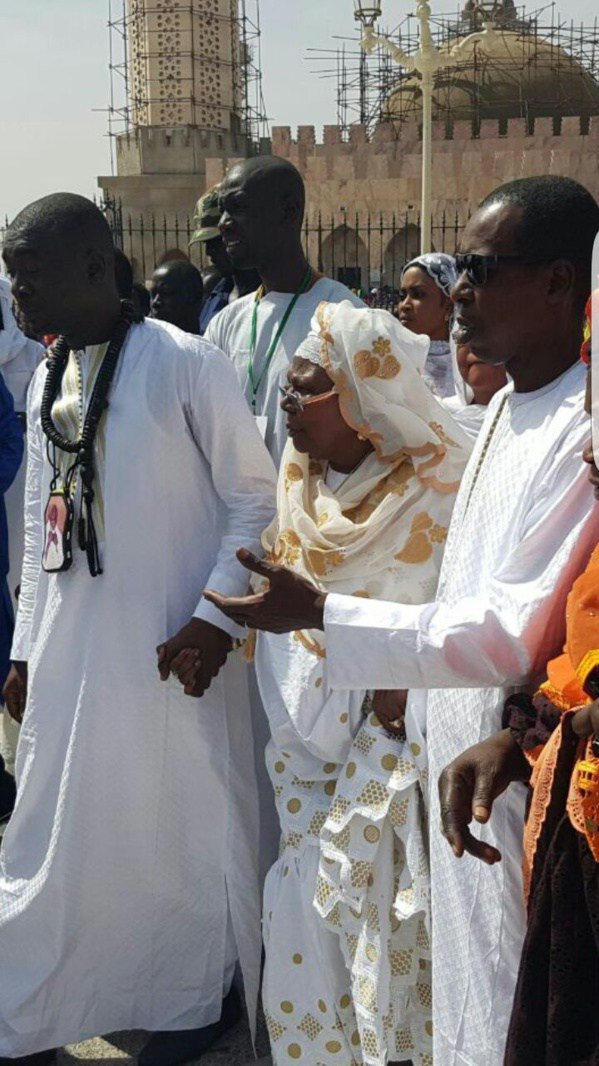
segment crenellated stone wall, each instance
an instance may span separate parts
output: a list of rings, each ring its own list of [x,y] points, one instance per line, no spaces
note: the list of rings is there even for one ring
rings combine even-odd
[[[120,201],[125,211],[137,215],[153,211],[178,214],[183,217],[192,213],[199,195],[212,184],[207,174],[222,158],[225,168],[231,158],[246,157],[248,150],[247,139],[240,135],[186,126],[169,129],[160,127],[140,127],[116,137],[117,176],[101,176],[98,181],[105,194]]]
[[[356,124],[346,137],[339,126],[326,126],[319,141],[313,126],[300,126],[293,137],[290,127],[273,127],[272,152],[295,163],[306,181],[308,197],[305,243],[310,260],[331,275],[351,283],[382,282],[396,287],[402,264],[419,250],[418,220],[421,194],[421,131],[416,123],[398,128],[382,123],[369,138],[365,128]],[[578,118],[562,118],[557,134],[552,119],[537,119],[531,132],[523,120],[514,119],[502,126],[496,121],[483,122],[476,136],[469,122],[457,122],[450,131],[442,122],[434,125],[433,188],[433,244],[454,252],[462,226],[479,201],[501,183],[515,178],[540,174],[560,174],[580,180],[599,200],[599,115],[584,123]],[[220,182],[229,168],[247,155],[248,145],[238,134],[187,127],[140,128],[117,139],[118,176],[98,179],[105,193],[121,204],[127,252],[134,258],[138,276],[146,277],[167,247],[186,251],[194,205],[201,192]],[[265,141],[261,150],[270,151],[270,143]]]
[[[502,129],[496,121],[483,121],[476,137],[469,122],[456,122],[450,131],[443,122],[434,124],[433,211],[437,217],[444,211],[466,217],[479,201],[497,186],[511,179],[539,174],[565,175],[577,179],[599,199],[599,115],[585,124],[577,117],[561,119],[559,134],[555,133],[552,119],[537,119],[531,133],[522,119],[511,119]],[[403,125],[400,132],[391,124],[381,124],[369,139],[366,129],[359,125],[351,127],[347,138],[339,126],[325,126],[322,141],[317,141],[314,126],[299,126],[295,138],[287,126],[274,127],[272,133],[272,153],[290,160],[299,168],[307,184],[309,217],[314,218],[319,213],[324,217],[337,219],[355,212],[362,216],[381,212],[386,215],[411,210],[418,210],[421,190],[421,132],[417,123]],[[206,173],[217,180],[221,168],[209,165]]]

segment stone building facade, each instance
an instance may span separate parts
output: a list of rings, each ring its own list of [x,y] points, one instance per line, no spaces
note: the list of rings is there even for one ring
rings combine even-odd
[[[300,126],[295,137],[288,126],[272,128],[272,152],[295,163],[305,179],[308,193],[307,242],[312,262],[320,260],[324,270],[361,281],[394,283],[405,260],[419,250],[418,215],[421,185],[421,133],[415,122],[398,127],[388,122],[378,126],[371,138],[363,126],[351,126],[347,139],[338,126],[325,126],[322,141],[318,140],[313,126]],[[599,115],[587,122],[575,116],[562,118],[558,133],[551,118],[536,118],[533,126],[522,119],[482,121],[474,137],[472,122],[455,122],[450,132],[441,120],[434,126],[433,241],[437,248],[453,251],[456,237],[475,205],[501,183],[516,178],[541,174],[565,175],[581,181],[599,200]],[[207,161],[207,181],[213,185],[221,179],[228,164],[224,159]]]
[[[528,129],[525,120],[514,118],[501,130],[499,121],[485,120],[474,137],[470,122],[455,122],[450,138],[443,122],[434,123],[433,210],[437,217],[444,211],[465,217],[476,203],[503,181],[535,174],[566,175],[581,181],[599,198],[599,169],[596,164],[599,145],[599,116],[594,116],[584,131],[579,117],[565,117],[557,134],[550,118],[536,119],[532,130]],[[309,211],[337,216],[341,206],[366,214],[370,211],[399,212],[405,207],[418,207],[421,188],[421,146],[419,126],[415,123],[396,128],[392,123],[378,125],[371,139],[362,126],[352,126],[345,141],[341,128],[334,126],[325,127],[322,142],[318,143],[313,126],[301,126],[293,139],[289,127],[274,127],[273,132],[273,152],[292,161],[300,169],[309,189]],[[214,177],[212,164],[208,173]]]
[[[131,129],[116,139],[117,176],[97,179],[106,199],[112,203],[115,226],[140,278],[149,276],[156,262],[176,250],[187,253],[195,202],[204,191],[220,181],[231,164],[256,150],[242,131],[240,42],[238,0],[127,0]],[[459,90],[441,70],[435,89],[433,244],[453,252],[462,226],[475,205],[498,184],[513,178],[542,173],[566,175],[580,180],[599,198],[599,80],[563,48],[541,45],[507,3],[491,58],[470,54],[459,72]],[[312,125],[300,126],[294,137],[289,127],[275,127],[259,148],[295,162],[307,183],[308,201],[305,241],[310,259],[328,273],[354,285],[397,284],[401,267],[418,249],[421,175],[420,91],[400,75],[399,88],[390,95],[386,114],[371,134],[361,125],[350,126],[347,136],[338,126],[326,126],[320,141]],[[515,104],[526,112],[526,118],[509,117]],[[466,3],[463,18],[475,18]]]
[[[125,226],[134,220],[136,230],[163,227],[175,233],[179,221],[192,213],[199,194],[206,188],[206,161],[247,155],[249,148],[241,123],[241,69],[238,0],[126,0],[126,23],[128,47],[130,129],[116,138],[116,176],[101,176],[97,181],[105,197],[121,205]],[[138,260],[140,248],[135,249],[133,255]]]

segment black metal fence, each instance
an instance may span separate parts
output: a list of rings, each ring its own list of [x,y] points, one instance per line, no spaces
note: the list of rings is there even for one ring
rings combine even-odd
[[[363,215],[347,212],[326,218],[321,215],[307,217],[303,229],[303,240],[307,256],[312,264],[324,273],[366,294],[374,288],[398,289],[403,266],[420,251],[420,217],[417,211],[407,210],[390,216],[379,213]],[[101,205],[109,221],[116,243],[132,261],[137,281],[147,280],[157,265],[169,258],[187,256],[200,268],[207,265],[203,243],[190,244],[194,230],[193,217],[172,215],[134,215],[114,201],[106,200]],[[432,235],[434,249],[451,253],[456,251],[464,222],[457,214],[444,212],[433,220]]]
[[[420,214],[410,209],[389,215],[378,212],[364,215],[344,211],[335,216],[308,215],[303,227],[303,241],[308,260],[322,272],[363,293],[376,289],[398,290],[403,265],[420,252]],[[114,200],[106,199],[100,204],[110,224],[116,244],[132,260],[136,281],[148,281],[156,266],[170,258],[186,256],[200,268],[207,266],[204,245],[198,242],[190,245],[195,227],[191,216],[157,214],[135,215]],[[433,248],[451,253],[456,252],[465,220],[456,213],[444,212],[433,220],[432,233]],[[0,227],[0,248],[3,240],[3,227]]]

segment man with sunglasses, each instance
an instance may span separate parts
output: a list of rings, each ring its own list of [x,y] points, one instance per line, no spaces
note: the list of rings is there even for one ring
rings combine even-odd
[[[245,566],[268,577],[271,588],[261,595],[234,601],[210,594],[210,599],[239,623],[276,632],[321,627],[326,634],[328,682],[335,688],[411,689],[405,725],[416,752],[426,739],[430,777],[433,950],[434,1060],[445,1066],[501,1066],[525,924],[521,864],[525,790],[516,783],[495,803],[495,821],[480,832],[486,843],[502,852],[503,862],[487,870],[469,854],[458,863],[441,837],[437,780],[442,769],[467,747],[499,729],[506,695],[535,682],[548,660],[560,651],[564,637],[564,601],[575,578],[584,569],[599,532],[598,516],[591,506],[581,456],[589,432],[584,410],[585,372],[579,361],[585,303],[590,287],[592,248],[599,225],[599,206],[586,189],[570,179],[546,176],[512,182],[491,193],[471,219],[462,238],[461,274],[453,294],[461,343],[470,343],[483,363],[504,364],[512,382],[494,397],[461,485],[451,522],[436,601],[423,606],[391,604],[323,593],[282,569],[243,555]]]

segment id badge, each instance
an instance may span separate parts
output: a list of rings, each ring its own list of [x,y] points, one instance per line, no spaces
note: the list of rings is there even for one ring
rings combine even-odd
[[[254,419],[258,430],[263,441],[265,440],[268,427],[268,420],[267,416],[254,415]]]
[[[49,573],[63,572],[69,569],[72,563],[72,542],[73,508],[70,496],[63,490],[55,490],[50,493],[44,516],[44,545],[42,561],[42,569]]]

